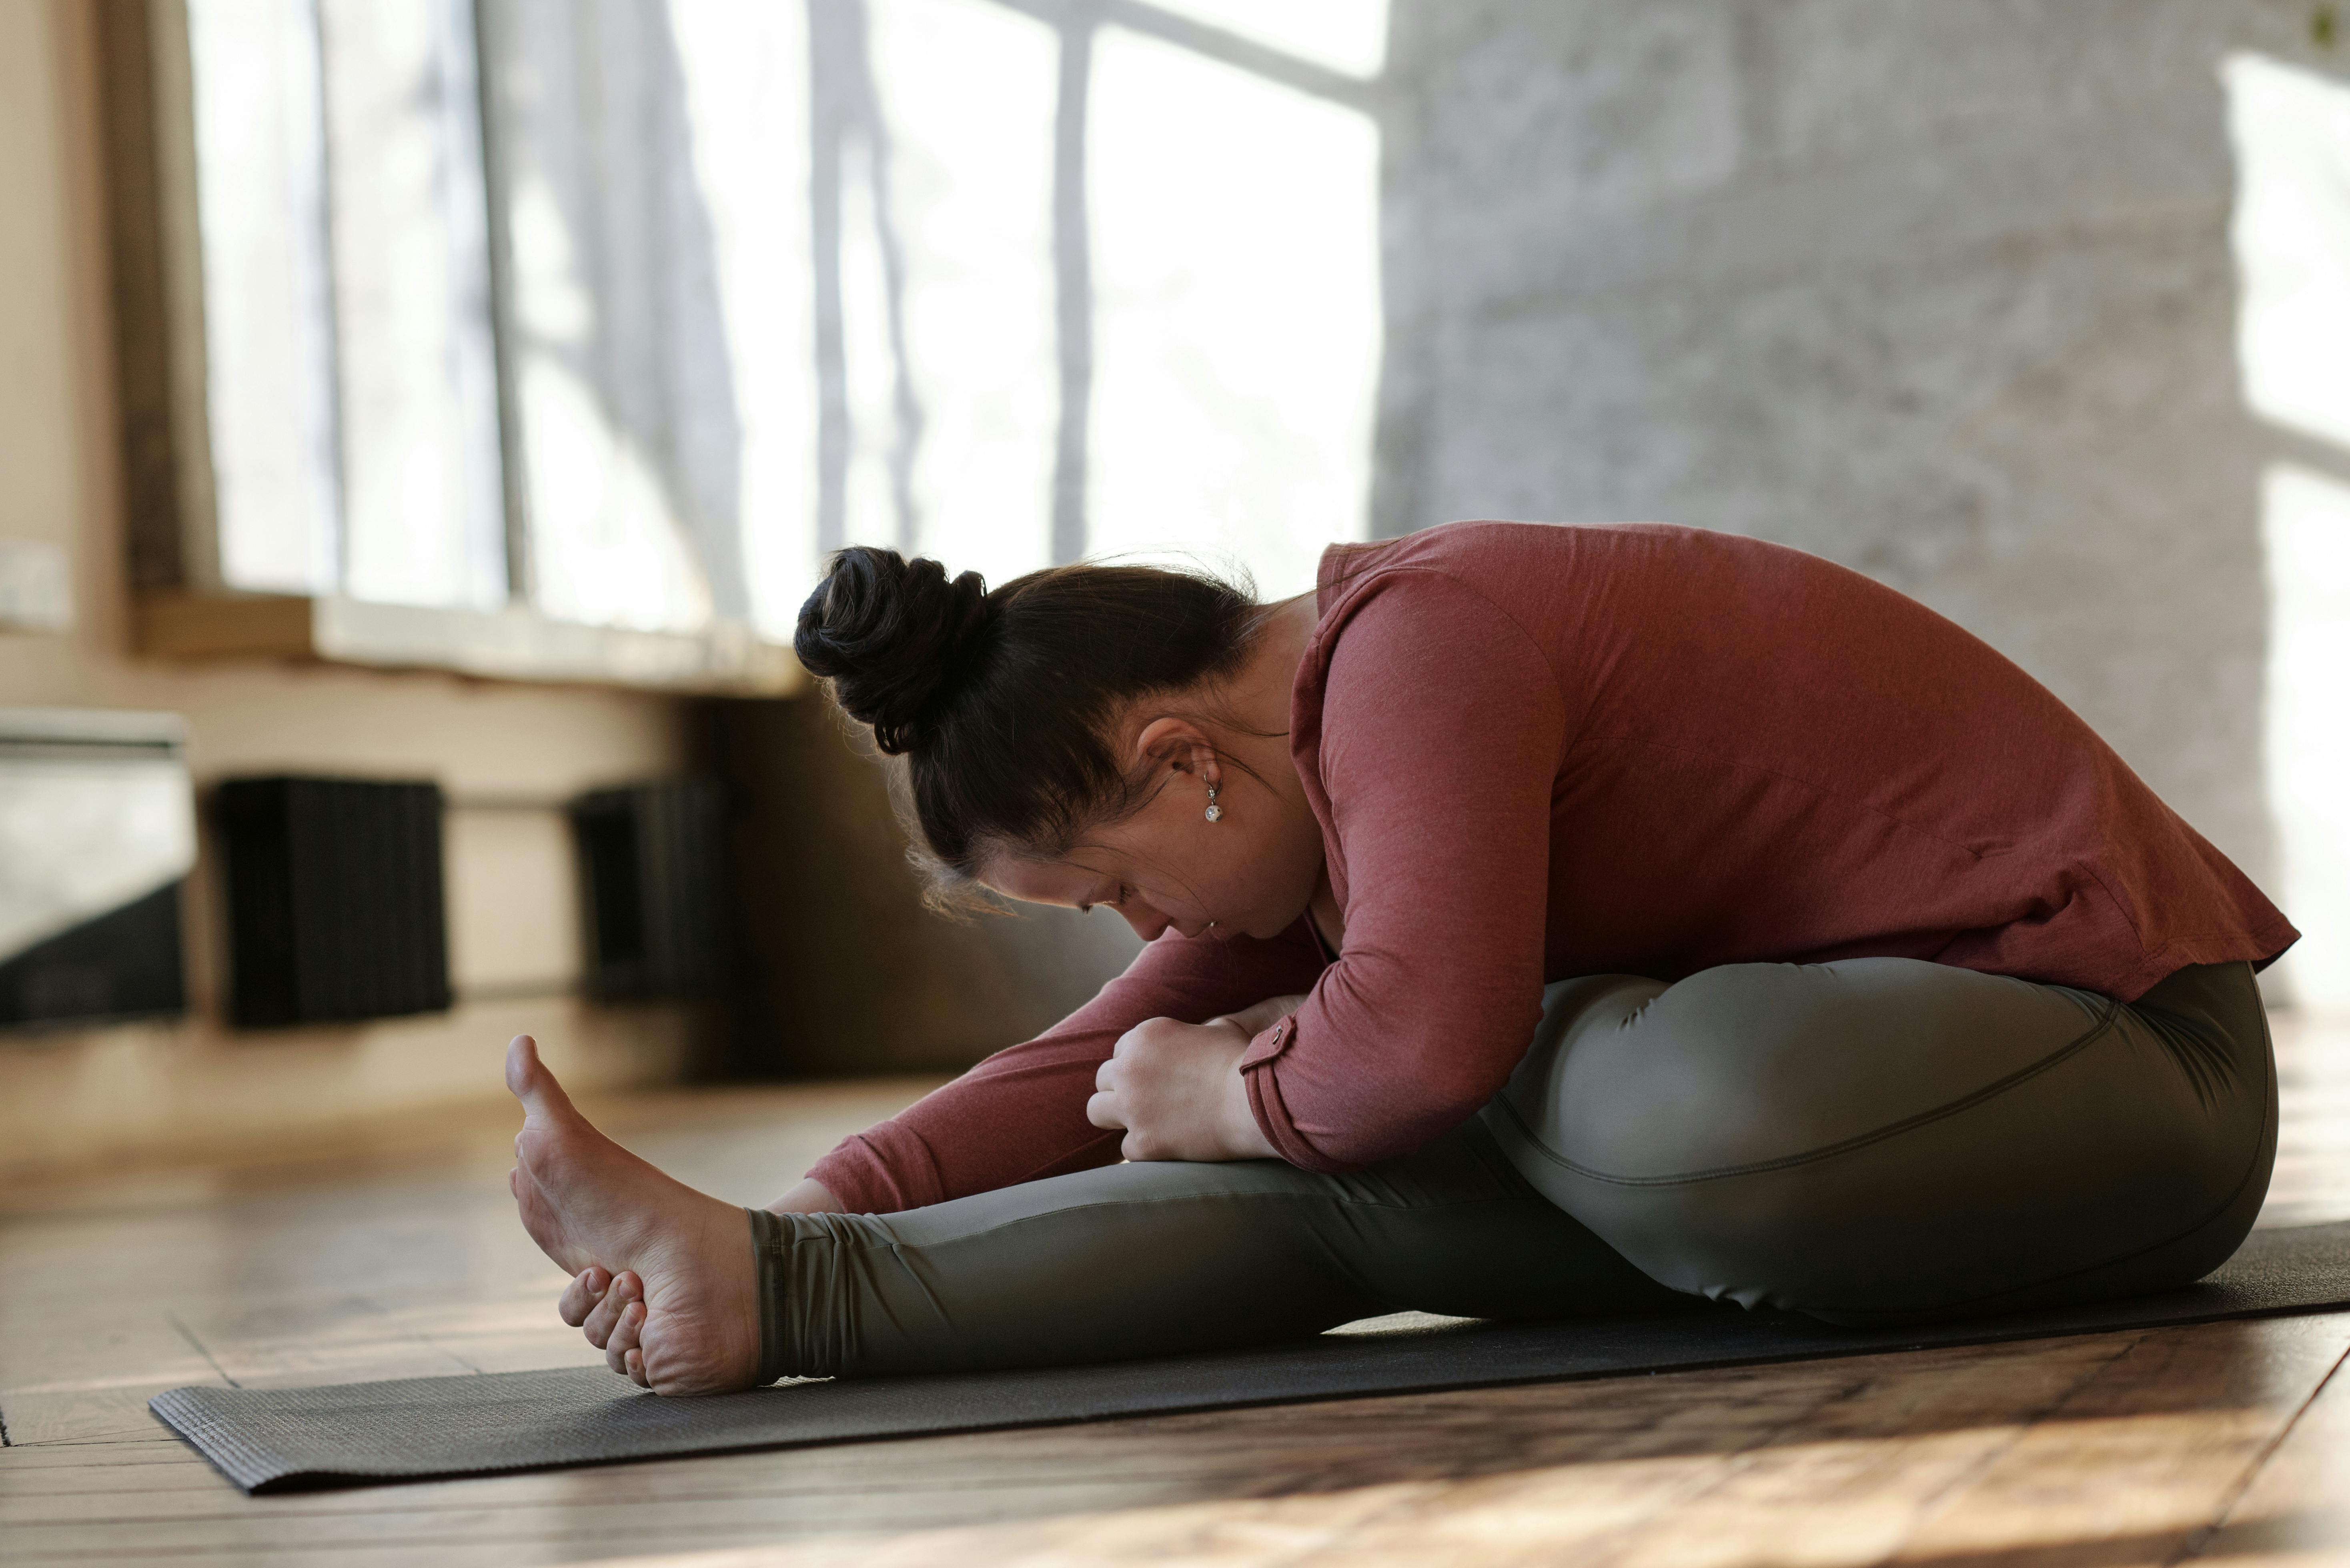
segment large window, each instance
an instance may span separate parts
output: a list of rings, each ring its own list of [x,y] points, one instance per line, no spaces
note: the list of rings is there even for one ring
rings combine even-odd
[[[2303,65],[2248,53],[2232,56],[2222,68],[2237,172],[2232,231],[2239,285],[2238,353],[2245,400],[2271,452],[2262,488],[2262,530],[2270,585],[2264,762],[2282,874],[2281,900],[2305,936],[2280,965],[2296,1002],[2340,1016],[2350,1016],[2350,822],[2345,822],[2345,778],[2350,778],[2350,86]]]
[[[886,543],[1001,578],[1078,556],[1179,554],[1249,570],[1268,593],[1305,588],[1320,545],[1363,534],[1378,347],[1377,82],[1386,35],[1383,0],[153,0],[148,9],[165,250],[186,208],[163,292],[172,296],[177,554],[184,586],[342,602],[348,625],[390,625],[363,606],[460,612],[661,637],[783,639],[826,552],[846,542]]]

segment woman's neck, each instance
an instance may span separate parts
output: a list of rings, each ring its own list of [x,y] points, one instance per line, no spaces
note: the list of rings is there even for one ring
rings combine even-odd
[[[1264,645],[1252,653],[1252,672],[1266,685],[1265,700],[1270,702],[1277,690],[1279,712],[1261,728],[1279,730],[1282,755],[1265,775],[1278,780],[1283,797],[1296,808],[1319,841],[1319,826],[1315,824],[1288,746],[1292,700],[1299,669],[1319,622],[1318,594],[1310,593],[1273,606],[1262,634]],[[1305,913],[1328,952],[1334,956],[1343,950],[1345,924],[1326,866],[1317,879]]]
[[[1282,752],[1286,753],[1292,701],[1298,670],[1319,619],[1316,596],[1311,593],[1267,606],[1246,659],[1230,689],[1232,710],[1251,731],[1279,737]]]

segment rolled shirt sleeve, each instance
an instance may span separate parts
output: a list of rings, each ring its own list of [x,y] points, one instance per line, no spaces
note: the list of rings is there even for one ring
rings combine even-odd
[[[1149,1019],[1165,1017],[1194,1023],[1310,988],[1324,961],[1303,921],[1279,938],[1267,940],[1208,935],[1187,939],[1170,931],[1146,946],[1127,971],[1085,1005],[1045,1033],[995,1054],[899,1115],[845,1140],[808,1171],[850,1212],[893,1212],[1118,1161],[1122,1133],[1094,1127],[1085,1116],[1098,1069],[1123,1033]]]
[[[1482,593],[1438,572],[1399,569],[1362,584],[1325,620],[1307,659],[1320,661],[1318,708],[1304,671],[1292,742],[1310,801],[1322,822],[1344,919],[1343,947],[1298,1012],[1257,1036],[1242,1061],[1253,1110],[1266,1137],[1288,1162],[1313,1170],[1343,1170],[1408,1153],[1464,1120],[1505,1084],[1540,1018],[1553,798],[1569,722],[1560,683],[1534,639]]]

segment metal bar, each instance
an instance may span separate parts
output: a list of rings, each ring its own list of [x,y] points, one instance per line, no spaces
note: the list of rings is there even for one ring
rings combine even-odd
[[[1381,112],[1386,96],[1380,81],[1354,77],[1245,36],[1138,0],[992,0],[997,4],[1064,29],[1074,23],[1115,25],[1160,39],[1298,90],[1374,115]]]
[[[1093,376],[1093,291],[1086,188],[1086,136],[1094,27],[1087,15],[1067,14],[1058,23],[1060,55],[1055,138],[1053,231],[1059,382],[1059,407],[1052,490],[1051,562],[1060,566],[1083,558],[1087,549],[1088,422]]]
[[[846,114],[837,58],[842,48],[837,37],[855,19],[843,12],[853,0],[807,0],[810,120],[809,197],[816,366],[817,387],[816,476],[816,542],[819,554],[827,557],[847,543],[847,478],[852,435],[847,396],[841,274],[843,171]]]
[[[490,8],[497,0],[472,0],[479,130],[486,203],[491,330],[496,393],[507,602],[526,605],[534,597],[529,535],[529,507],[515,364],[509,194],[501,151],[495,86],[497,58]]]
[[[334,555],[331,566],[333,589],[348,592],[349,558],[348,448],[345,425],[340,344],[341,271],[336,261],[335,182],[335,149],[328,99],[331,90],[326,5],[323,0],[311,0],[308,5],[317,60],[317,118],[319,178],[317,213],[324,265],[325,311],[322,325],[328,364],[326,395],[335,497],[334,516],[330,519]]]

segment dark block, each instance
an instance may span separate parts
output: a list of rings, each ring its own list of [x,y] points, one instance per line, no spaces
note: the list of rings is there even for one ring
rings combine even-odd
[[[574,800],[570,810],[583,868],[589,993],[609,999],[707,995],[723,986],[732,968],[724,789],[712,780],[675,779],[591,792]]]
[[[0,1026],[76,1023],[181,1014],[185,1009],[182,950],[181,900],[183,880],[176,879],[126,904],[87,919],[0,961]]]
[[[218,786],[214,809],[224,854],[231,945],[231,1017],[240,1026],[262,1027],[383,1017],[447,1010],[451,1004],[443,882],[442,794],[436,784],[281,776],[229,780]]]

